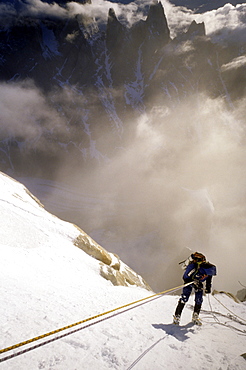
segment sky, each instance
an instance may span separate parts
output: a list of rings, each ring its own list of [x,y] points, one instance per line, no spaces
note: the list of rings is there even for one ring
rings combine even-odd
[[[96,316],[101,316],[46,337],[0,354],[1,370],[38,369],[70,370],[81,369],[139,369],[143,370],[156,369],[174,369],[195,370],[199,367],[204,369],[241,370],[245,369],[245,360],[242,356],[245,352],[245,321],[246,307],[245,303],[237,303],[225,294],[205,295],[201,313],[202,327],[196,327],[190,323],[194,304],[192,295],[184,310],[179,328],[172,324],[172,316],[179,298],[179,292],[161,296],[157,299],[148,299],[104,315],[106,312],[152,296],[152,292],[136,286],[114,286],[100,275],[100,262],[75,246],[73,242],[80,231],[73,225],[63,221],[46,211],[20,183],[0,173],[0,245],[2,266],[0,272],[1,286],[0,325],[1,329],[0,344],[1,350]],[[23,354],[19,352],[37,345],[42,345]],[[43,343],[51,339],[56,339],[47,345]],[[17,355],[9,360],[5,358],[13,354]],[[121,272],[126,266],[121,262]],[[70,333],[76,329],[81,329],[75,333]],[[68,335],[58,339],[63,333]]]
[[[136,118],[134,136],[113,158],[96,171],[87,172],[85,177],[76,166],[71,173],[71,164],[57,169],[57,182],[66,182],[70,176],[74,186],[86,195],[79,207],[77,219],[81,227],[102,243],[104,247],[118,254],[146,278],[154,289],[161,287],[164,281],[168,286],[173,281],[177,282],[182,274],[178,266],[179,258],[185,258],[188,250],[204,252],[209,260],[217,265],[220,277],[227,289],[236,292],[240,287],[239,281],[245,284],[245,216],[246,212],[245,199],[245,97],[237,101],[231,110],[222,99],[211,99],[204,93],[184,100],[174,111],[154,100],[152,109]],[[21,135],[28,143],[46,151],[49,145],[45,138],[45,132],[56,130],[61,134],[67,130],[65,122],[49,104],[43,94],[30,82],[0,86],[0,104],[1,136]],[[173,38],[184,26],[185,30],[194,18],[198,22],[205,22],[206,33],[213,38],[218,37],[218,30],[227,36],[233,28],[236,32],[237,37],[245,37],[245,5],[233,6],[229,4],[220,9],[202,14],[193,14],[191,10],[175,7],[166,1],[162,1]],[[117,16],[123,18],[128,25],[143,17],[143,11],[136,12],[138,6],[144,7],[149,1],[137,1],[126,6],[99,0],[84,6],[71,2],[65,10],[56,4],[45,4],[37,0],[27,2],[23,12],[45,17],[49,14],[64,17],[71,17],[79,11],[106,21],[109,7],[114,7]],[[240,56],[221,67],[224,71],[234,69],[245,64],[245,56]],[[8,13],[13,15],[13,9],[0,3],[0,14],[4,17]],[[51,190],[46,199],[47,205],[53,203],[56,195]],[[64,105],[75,97],[64,94]],[[90,196],[97,200],[96,204],[88,206],[88,200]],[[67,208],[72,220],[73,208],[67,203]],[[169,271],[164,278],[165,272],[172,265],[174,273]],[[43,121],[43,128],[38,124]],[[238,277],[232,280],[231,275]]]

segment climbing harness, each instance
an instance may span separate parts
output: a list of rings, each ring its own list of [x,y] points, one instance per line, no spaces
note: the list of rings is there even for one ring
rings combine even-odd
[[[7,352],[39,340],[58,333],[65,330],[72,328],[79,325],[96,319],[111,313],[115,313],[113,315],[106,317],[99,319],[101,320],[94,321],[82,327],[76,329],[67,333],[65,333],[57,337],[46,340],[46,341],[25,349],[7,356],[0,359],[0,363],[12,358],[20,355],[40,347],[74,333],[84,329],[95,324],[113,317],[129,310],[137,307],[144,304],[161,297],[162,296],[169,293],[174,292],[182,288],[191,284],[193,282],[189,282],[191,283],[184,284],[174,288],[169,289],[159,293],[141,299],[124,305],[113,309],[103,313],[99,314],[69,325],[30,339],[11,346],[0,350],[0,355]],[[122,309],[127,308],[126,310],[119,312],[115,312]],[[129,307],[134,305],[134,307]]]

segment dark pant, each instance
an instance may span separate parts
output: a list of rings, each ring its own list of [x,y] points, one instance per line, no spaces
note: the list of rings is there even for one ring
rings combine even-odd
[[[186,303],[188,300],[191,294],[193,287],[195,291],[195,303],[201,305],[203,301],[203,289],[202,285],[198,287],[194,286],[194,284],[190,284],[192,285],[185,286],[183,289],[181,296],[181,301],[182,303]]]
[[[195,301],[194,312],[198,313],[199,314],[203,300],[203,291],[202,284],[198,287],[193,284],[192,284],[185,287],[184,287],[175,312],[175,315],[181,315],[181,314],[186,302],[187,302],[189,298],[193,288],[194,288],[195,292]]]

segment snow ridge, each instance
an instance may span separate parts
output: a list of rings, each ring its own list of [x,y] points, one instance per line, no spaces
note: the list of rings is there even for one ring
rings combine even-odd
[[[90,238],[72,224],[61,220],[47,212],[22,184],[1,173],[0,178],[0,219],[1,223],[0,238],[1,267],[0,272],[0,294],[1,298],[0,313],[0,348],[2,349],[35,337],[144,298],[152,295],[148,290],[136,286],[114,286],[111,281],[103,278],[100,273],[100,261],[92,257],[73,244],[79,234],[89,242]],[[177,327],[172,324],[172,316],[179,296],[165,296],[134,308],[90,327],[81,332],[77,332],[23,355],[1,363],[1,370],[38,369],[54,369],[58,370],[99,368],[103,370],[114,369],[118,370],[127,369],[155,370],[180,368],[190,370],[204,369],[237,370],[245,370],[245,360],[242,355],[245,351],[245,321],[236,320],[236,315],[244,320],[246,316],[246,303],[237,303],[223,293],[215,297],[206,295],[201,313],[203,327],[196,327],[190,323],[193,307],[193,296],[185,309],[181,321],[181,326]],[[114,270],[128,269],[117,257],[107,253]],[[0,359],[7,355],[1,354]]]

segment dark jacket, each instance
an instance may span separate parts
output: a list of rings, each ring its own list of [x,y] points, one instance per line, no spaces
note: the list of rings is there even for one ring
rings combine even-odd
[[[199,264],[192,262],[187,267],[184,273],[183,277],[184,283],[188,283],[195,280],[201,282],[201,283],[205,281],[206,281],[206,291],[210,292],[211,288],[211,286],[212,276],[216,275],[216,266],[208,262],[205,262],[201,264]]]

